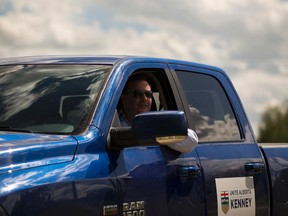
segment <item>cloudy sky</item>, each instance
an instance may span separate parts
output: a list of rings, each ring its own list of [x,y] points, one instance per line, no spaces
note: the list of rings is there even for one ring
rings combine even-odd
[[[220,0],[216,1],[208,0],[197,1],[185,0],[164,0],[150,1],[124,0],[118,1],[100,0],[0,0],[0,57],[5,57],[60,54],[78,55],[85,54],[91,55],[124,54],[130,54],[179,59],[212,65],[222,68],[228,73],[238,92],[256,134],[261,115],[267,106],[283,104],[284,100],[288,100],[288,0]]]

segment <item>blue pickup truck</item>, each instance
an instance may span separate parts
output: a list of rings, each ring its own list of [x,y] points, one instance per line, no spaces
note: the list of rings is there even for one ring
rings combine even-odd
[[[226,215],[265,216],[272,215],[279,216],[288,214],[288,146],[284,144],[257,145],[250,125],[239,98],[230,80],[220,68],[178,60],[129,56],[41,56],[36,57],[7,58],[0,60],[0,216],[51,215],[86,215],[120,216],[189,215],[206,216]],[[123,89],[129,77],[137,73],[145,74],[151,81],[153,96],[153,111],[135,116],[132,127],[121,127],[119,120],[119,100]],[[189,153],[181,153],[167,147],[167,143],[174,143],[189,127],[197,133],[199,140],[198,145]]]

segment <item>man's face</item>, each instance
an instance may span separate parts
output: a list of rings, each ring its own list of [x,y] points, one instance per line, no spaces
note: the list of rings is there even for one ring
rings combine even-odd
[[[150,111],[152,102],[152,94],[150,85],[144,80],[136,80],[134,81],[129,83],[127,87],[127,92],[121,96],[123,106],[125,115],[126,115],[127,119],[131,121],[132,118],[137,114]]]

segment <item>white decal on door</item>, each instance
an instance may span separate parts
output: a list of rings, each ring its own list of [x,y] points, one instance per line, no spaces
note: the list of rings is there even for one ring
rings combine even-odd
[[[255,216],[255,197],[254,184],[253,177],[237,177],[235,178],[217,178],[215,179],[217,195],[218,211],[218,216],[243,216],[241,215],[250,216]]]

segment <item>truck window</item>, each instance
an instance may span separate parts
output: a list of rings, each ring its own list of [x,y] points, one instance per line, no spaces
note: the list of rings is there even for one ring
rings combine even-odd
[[[199,142],[212,141],[234,141],[241,140],[241,137],[238,125],[234,114],[228,99],[220,83],[213,76],[188,72],[181,71],[176,71],[181,83],[189,105],[189,109],[192,117],[192,121],[195,126],[195,130],[199,138]]]
[[[144,77],[145,80],[147,80],[150,86],[153,93],[152,96],[151,108],[150,111],[172,110],[177,110],[177,106],[176,106],[174,97],[167,77],[164,70],[158,69],[142,69],[134,72],[131,76],[132,77],[136,75],[137,76]],[[123,105],[121,99],[120,100],[119,98],[116,115],[118,112],[118,117],[122,115],[123,115]],[[116,117],[115,121],[113,121],[112,126],[116,127],[119,126],[118,118]],[[125,126],[126,124],[125,125],[121,125],[121,126]]]

